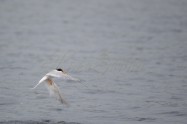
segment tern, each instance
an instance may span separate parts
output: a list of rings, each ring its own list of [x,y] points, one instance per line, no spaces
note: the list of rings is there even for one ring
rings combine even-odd
[[[57,85],[53,80],[53,78],[59,78],[68,80],[79,81],[78,79],[74,78],[66,73],[65,71],[60,68],[58,68],[56,69],[51,71],[46,74],[45,75],[32,89],[34,89],[39,85],[42,83],[46,83],[46,85],[49,91],[50,96],[55,96],[59,102],[60,101],[63,104],[69,105],[68,104],[64,99],[60,91],[58,86]]]

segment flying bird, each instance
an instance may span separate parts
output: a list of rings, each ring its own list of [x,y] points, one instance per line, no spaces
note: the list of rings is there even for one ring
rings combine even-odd
[[[79,81],[78,79],[72,77],[65,72],[61,68],[57,68],[57,69],[51,71],[46,74],[32,89],[34,89],[39,85],[42,83],[46,83],[46,85],[49,91],[50,95],[51,96],[55,96],[57,99],[58,100],[63,104],[69,105],[68,104],[64,99],[60,91],[58,86],[57,85],[53,80],[53,78],[59,78],[68,80]]]

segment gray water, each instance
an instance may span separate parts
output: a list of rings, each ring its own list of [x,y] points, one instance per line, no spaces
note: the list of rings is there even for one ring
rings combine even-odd
[[[0,103],[0,119],[1,123],[22,123],[41,122],[45,123],[56,122],[72,122],[84,124],[187,124],[187,69],[187,0],[95,0],[91,1],[81,0],[29,0],[1,0],[0,3]],[[30,89],[38,82],[44,74],[58,66],[58,65],[73,76],[81,80],[81,83],[69,81],[65,81],[57,80],[56,82],[59,86],[66,100],[70,103],[70,108],[63,105],[50,96],[44,85],[41,85],[34,91]]]

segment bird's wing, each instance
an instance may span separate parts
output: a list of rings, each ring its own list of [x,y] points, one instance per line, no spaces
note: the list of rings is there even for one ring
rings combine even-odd
[[[66,73],[62,73],[62,78],[68,80],[79,81],[79,79],[77,79],[71,76]]]
[[[49,77],[45,75],[38,83],[39,84],[37,84],[31,89],[34,89],[40,84],[45,81],[47,81],[45,80]]]
[[[51,71],[44,76],[38,83],[39,84],[37,84],[31,89],[34,89],[40,84],[45,81],[47,80],[45,79],[52,78],[56,78],[54,77],[59,78],[61,78],[67,80],[80,81],[78,79],[74,78],[66,73],[59,71],[55,70],[53,70]]]
[[[57,78],[61,78],[66,80],[70,80],[79,81],[78,79],[74,78],[66,73],[60,71],[54,70],[51,71],[45,75],[48,76],[52,78],[56,77]]]
[[[64,104],[68,106],[68,104],[64,99],[61,93],[60,92],[60,91],[57,85],[56,86],[56,82],[55,84],[51,79],[49,80],[47,80],[47,87],[49,91],[50,95],[56,97],[58,101],[59,101],[63,104]]]

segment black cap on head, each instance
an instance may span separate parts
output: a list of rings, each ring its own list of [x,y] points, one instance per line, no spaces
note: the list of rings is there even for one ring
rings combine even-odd
[[[55,70],[63,72],[64,71],[60,68],[58,68]]]

